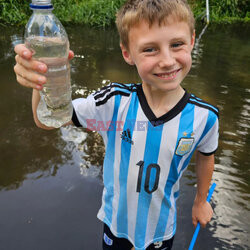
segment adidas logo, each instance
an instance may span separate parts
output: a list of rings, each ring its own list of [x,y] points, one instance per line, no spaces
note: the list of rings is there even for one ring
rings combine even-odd
[[[126,141],[127,142],[128,142],[133,145],[134,144],[133,140],[132,142],[131,133],[129,129],[128,129],[124,131],[123,131],[121,135],[122,140]]]

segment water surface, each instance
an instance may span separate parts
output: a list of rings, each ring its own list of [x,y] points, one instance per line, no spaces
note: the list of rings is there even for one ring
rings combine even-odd
[[[84,132],[83,130],[70,127],[52,131],[44,131],[36,128],[32,119],[31,104],[31,90],[18,86],[13,71],[14,60],[13,45],[22,35],[22,28],[0,28],[0,62],[1,84],[0,129],[1,133],[0,154],[0,249],[6,250],[79,249],[101,250],[102,223],[97,220],[96,215],[101,203],[102,181],[102,165],[104,150],[101,138],[97,134]],[[210,25],[195,47],[193,55],[193,67],[183,86],[189,91],[219,107],[220,111],[220,135],[219,148],[216,154],[216,162],[213,180],[217,186],[211,202],[214,209],[214,216],[210,224],[200,232],[194,249],[250,249],[249,235],[250,221],[249,190],[250,172],[249,168],[250,134],[250,96],[249,73],[250,64],[249,49],[249,27],[240,25],[228,26],[219,26]],[[77,26],[78,27],[66,27],[75,56],[71,66],[73,98],[86,96],[96,89],[112,81],[129,83],[140,81],[133,67],[126,65],[123,61],[119,47],[119,40],[115,29],[100,30]],[[178,223],[174,249],[187,249],[194,231],[191,218],[191,212],[196,186],[194,166],[192,162],[182,178],[181,193],[178,202]],[[197,34],[201,33],[202,27],[198,27]]]

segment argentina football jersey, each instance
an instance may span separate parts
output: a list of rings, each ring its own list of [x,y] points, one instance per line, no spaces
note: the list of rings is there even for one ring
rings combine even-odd
[[[100,133],[104,141],[106,151],[103,168],[103,175],[104,189],[102,199],[102,205],[98,213],[98,218],[106,224],[115,236],[128,239],[137,249],[144,249],[152,243],[172,238],[176,231],[176,201],[179,195],[179,181],[189,162],[195,150],[207,155],[213,154],[216,150],[218,145],[218,109],[186,91],[184,95],[175,107],[161,117],[156,117],[150,108],[143,92],[141,84],[126,84],[112,83],[87,97],[73,100],[74,111],[72,120],[76,126],[81,126]]]

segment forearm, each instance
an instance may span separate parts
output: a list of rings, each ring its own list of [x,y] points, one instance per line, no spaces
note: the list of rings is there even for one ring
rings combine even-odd
[[[192,210],[192,220],[195,227],[199,221],[202,227],[204,227],[211,220],[213,213],[213,211],[211,205],[206,201],[210,183],[211,181],[212,176],[214,167],[214,155],[206,156],[198,152],[196,152],[196,164],[197,186],[197,191],[195,199]]]
[[[214,155],[206,156],[200,153],[201,152],[196,152],[196,171],[197,181],[197,185],[196,202],[205,202],[207,197],[207,195],[212,177],[213,172],[214,168]]]

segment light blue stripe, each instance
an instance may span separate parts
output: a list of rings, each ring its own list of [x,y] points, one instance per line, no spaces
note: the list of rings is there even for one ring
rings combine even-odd
[[[214,107],[214,106],[204,102],[202,101],[203,100],[199,101],[196,99],[190,98],[190,100],[198,103],[203,105],[204,106],[210,107],[212,109],[216,112],[218,113],[218,109]]]
[[[171,204],[170,199],[171,192],[174,185],[179,179],[178,168],[180,161],[182,157],[175,154],[172,160],[168,177],[167,182],[164,189],[164,198],[162,201],[161,207],[160,214],[154,237],[160,239],[158,240],[163,240],[164,235],[168,220],[170,206],[176,204]],[[179,130],[175,148],[175,150],[178,145],[180,138],[184,137],[183,134],[185,131],[189,136],[193,131],[194,109],[194,105],[190,104],[187,104],[183,111],[182,111],[179,124]]]
[[[217,119],[217,117],[213,112],[209,110],[208,113],[209,111],[208,115],[205,128],[204,129],[202,134],[192,152],[189,156],[185,161],[179,174],[180,175],[182,171],[186,170],[185,169],[188,165],[194,152],[195,151],[197,146],[198,146],[200,142],[205,136],[214,125]]]
[[[145,244],[146,229],[147,225],[148,214],[150,203],[153,195],[146,192],[144,187],[145,183],[147,167],[151,164],[158,164],[158,158],[160,149],[162,134],[163,124],[156,127],[151,126],[150,122],[148,122],[148,128],[145,148],[144,155],[144,165],[141,183],[141,191],[139,195],[137,213],[135,233],[135,245],[138,247],[143,247]],[[155,180],[155,174],[152,174],[152,178],[150,178],[150,187],[152,184]]]
[[[109,223],[112,223],[112,207],[114,192],[113,188],[114,186],[114,169],[115,149],[116,127],[115,125],[117,120],[117,116],[120,104],[121,98],[120,94],[115,96],[114,106],[114,110],[112,119],[114,127],[114,129],[107,132],[108,140],[108,142],[105,156],[103,168],[104,170],[103,177],[104,185],[106,189],[106,194],[104,198],[105,202],[104,210],[105,212],[105,216],[104,220]]]
[[[119,86],[121,87],[116,86],[115,91],[119,91],[130,94],[131,93],[131,89],[126,89],[125,87],[127,87],[131,88],[131,85],[133,84],[127,84],[124,86]],[[134,90],[136,89],[136,85],[134,88],[133,86],[133,90]]]
[[[120,190],[117,217],[117,232],[124,235],[124,234],[128,235],[128,229],[127,206],[127,180],[128,174],[131,149],[133,150],[133,145],[130,143],[124,140],[122,140],[121,145],[121,149],[122,155],[121,153],[120,171],[119,176]],[[129,129],[131,134],[131,138],[133,137],[133,133],[134,127],[131,126],[131,120],[135,120],[137,116],[138,106],[139,101],[135,92],[132,95],[132,96],[129,108],[127,113],[126,120],[124,126],[124,131],[128,129]]]

